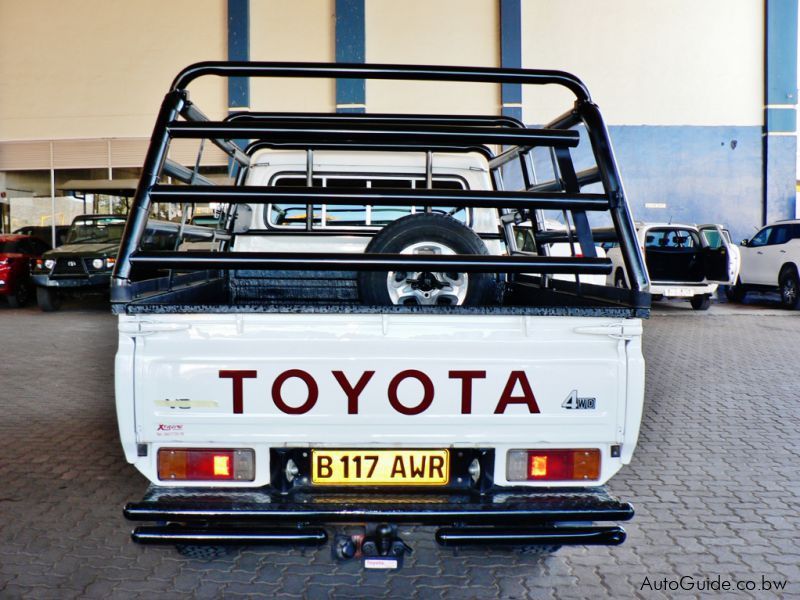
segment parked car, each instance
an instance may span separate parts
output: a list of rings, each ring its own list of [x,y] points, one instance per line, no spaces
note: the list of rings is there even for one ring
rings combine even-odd
[[[742,301],[748,291],[779,291],[782,305],[789,309],[797,308],[800,303],[798,269],[800,262],[800,220],[789,220],[773,223],[761,228],[752,238],[741,242],[741,269],[735,286],[731,292],[731,300]]]
[[[651,282],[651,293],[655,299],[668,298],[685,298],[690,300],[692,308],[696,310],[707,310],[710,305],[710,298],[720,284],[731,285],[736,281],[741,258],[737,247],[730,242],[730,234],[722,225],[714,224],[699,225],[644,223],[637,223],[637,238],[645,256],[645,261]],[[606,281],[619,287],[629,287],[619,247],[610,247],[607,254],[614,266]]]
[[[50,246],[37,238],[27,235],[7,234],[0,236],[0,296],[4,296],[11,307],[15,308],[26,305],[31,296],[32,289],[31,276],[31,269],[36,259],[40,257]]]
[[[23,235],[32,236],[47,244],[48,249],[52,247],[52,226],[23,226],[12,233]],[[56,225],[56,241],[55,243],[56,247],[65,243],[70,227],[69,225]]]
[[[54,311],[60,307],[62,290],[89,291],[105,290],[109,284],[111,270],[115,262],[120,239],[125,225],[125,217],[118,215],[80,215],[73,220],[64,245],[46,253],[36,262],[33,274],[33,280],[37,287],[36,291],[38,304],[43,311]]]
[[[120,241],[126,220],[124,215],[82,215],[74,219],[64,245],[48,252],[36,261],[32,276],[35,286],[39,305],[45,312],[59,310],[62,294],[66,292],[108,292],[111,273],[115,263]],[[180,223],[149,220],[143,238],[142,249],[153,250],[176,250]],[[183,232],[184,249],[204,250],[202,239],[214,238],[212,229],[185,224]]]

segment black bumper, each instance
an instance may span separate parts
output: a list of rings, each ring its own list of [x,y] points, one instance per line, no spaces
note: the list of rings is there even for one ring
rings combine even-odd
[[[482,494],[462,493],[417,494],[374,491],[333,493],[329,492],[280,494],[260,489],[225,490],[151,487],[143,501],[126,505],[124,513],[127,518],[136,521],[156,521],[160,525],[136,527],[132,535],[135,542],[148,543],[319,545],[328,541],[324,526],[373,523],[412,524],[439,527],[435,539],[445,546],[489,544],[532,545],[619,545],[625,540],[625,531],[617,525],[593,526],[594,521],[624,521],[633,518],[634,511],[630,504],[611,497],[604,488],[568,489],[539,491],[502,489]]]
[[[110,287],[110,273],[98,273],[85,276],[77,276],[73,277],[65,276],[51,276],[44,274],[38,274],[32,275],[32,279],[35,285],[43,287],[49,287],[74,289],[83,288],[89,289],[90,288],[105,289]]]

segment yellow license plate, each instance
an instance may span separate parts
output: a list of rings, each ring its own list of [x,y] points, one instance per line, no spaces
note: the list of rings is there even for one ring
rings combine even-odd
[[[449,481],[449,450],[312,450],[312,483],[316,485],[367,485],[430,486],[446,485]]]

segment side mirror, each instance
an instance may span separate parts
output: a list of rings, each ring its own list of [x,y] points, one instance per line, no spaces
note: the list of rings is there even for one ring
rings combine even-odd
[[[749,241],[748,239],[743,239],[740,244],[742,246],[747,246]]]

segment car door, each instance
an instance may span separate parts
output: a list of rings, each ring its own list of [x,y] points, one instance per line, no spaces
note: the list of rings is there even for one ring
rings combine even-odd
[[[782,265],[786,262],[787,248],[786,244],[791,240],[792,236],[791,226],[788,224],[774,225],[768,239],[767,244],[763,249],[763,253],[764,261],[762,271],[763,283],[774,286],[778,286],[779,276],[779,272]]]
[[[698,226],[703,246],[703,259],[706,281],[729,285],[734,284],[737,274],[738,266],[733,259],[733,251],[720,226],[715,224],[707,224]]]
[[[756,233],[756,235],[740,248],[741,252],[741,258],[740,279],[743,284],[766,284],[766,279],[764,272],[767,262],[767,258],[765,254],[765,249],[773,228],[771,225],[763,228]]]

